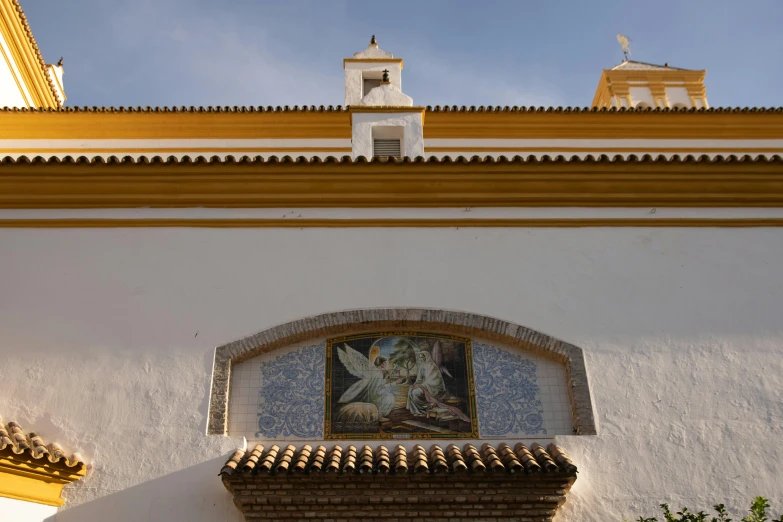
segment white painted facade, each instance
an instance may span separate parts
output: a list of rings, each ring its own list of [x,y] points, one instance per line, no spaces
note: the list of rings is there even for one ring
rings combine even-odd
[[[122,139],[0,139],[0,156],[13,158],[42,156],[62,158],[68,156],[130,156],[134,158],[145,156],[178,157],[201,155],[205,157],[249,156],[276,157],[288,156],[309,158],[352,155],[355,147],[370,158],[372,133],[362,132],[349,139]],[[465,156],[551,156],[622,155],[688,155],[766,155],[783,154],[783,139],[516,139],[445,139],[431,138],[422,140],[421,153],[428,157]],[[421,125],[421,111],[407,113],[379,113],[370,116],[366,113],[352,115],[360,125],[375,126]],[[404,150],[412,150],[419,136],[418,131],[409,135],[416,137],[403,144]]]
[[[0,512],[3,520],[26,522],[55,522],[57,507],[8,498],[0,496]]]
[[[402,145],[401,149],[402,155],[414,158],[418,156],[424,156],[425,151],[424,146],[422,112],[404,112],[352,113],[352,153],[354,158],[361,156],[368,158],[373,157],[373,138],[387,138],[385,137],[400,139]]]
[[[228,437],[205,435],[215,346],[302,317],[348,309],[406,307],[459,310],[507,320],[567,341],[584,350],[598,435],[572,436],[566,406],[564,367],[537,354],[500,347],[539,364],[547,434],[508,438],[555,442],[566,450],[581,472],[556,520],[560,522],[606,522],[653,513],[660,502],[702,507],[722,502],[738,514],[756,494],[783,502],[779,463],[783,461],[783,337],[781,330],[783,234],[782,228],[657,228],[655,219],[783,218],[783,208],[370,208],[138,209],[0,209],[0,219],[261,219],[390,220],[390,228],[108,228],[90,229],[0,228],[0,413],[80,454],[92,465],[87,477],[65,488],[66,505],[59,509],[0,497],[0,513],[16,521],[76,522],[85,520],[202,522],[243,520],[216,473],[235,448],[266,441],[253,430],[258,408],[258,364],[323,338],[309,339],[237,365],[230,392]],[[652,154],[780,154],[783,140],[575,139],[423,139],[424,112],[401,89],[401,62],[374,44],[345,63],[345,103],[360,110],[351,111],[351,139],[27,140],[0,140],[0,156],[285,156],[373,156],[373,138],[400,138],[402,156],[564,156]],[[481,228],[469,226],[472,219],[560,219],[648,219],[651,227],[527,228]],[[668,105],[691,104],[685,87],[666,86]],[[647,87],[630,86],[631,103],[656,103]],[[388,69],[389,84],[363,92],[363,78],[378,79]],[[426,227],[443,219],[466,220],[461,228]],[[421,228],[393,227],[403,218],[425,221]],[[0,67],[0,93],[12,84]]]
[[[464,310],[509,320],[571,342],[585,351],[598,428],[598,436],[556,436],[581,471],[558,520],[603,522],[652,512],[660,501],[692,506],[723,502],[738,513],[754,495],[783,499],[778,464],[782,460],[783,338],[779,326],[783,287],[778,268],[783,249],[781,229],[594,228],[580,229],[196,229],[0,230],[3,352],[0,406],[6,418],[14,418],[54,440],[69,442],[94,465],[86,478],[65,488],[66,503],[56,521],[87,520],[241,521],[216,473],[231,450],[245,443],[242,437],[204,436],[214,346],[301,317],[350,308],[421,306]]]

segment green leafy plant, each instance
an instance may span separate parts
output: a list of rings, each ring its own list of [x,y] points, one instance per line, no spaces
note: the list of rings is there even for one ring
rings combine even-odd
[[[729,517],[724,505],[720,504],[713,506],[716,517],[702,511],[696,512],[692,512],[685,508],[675,513],[671,512],[670,507],[666,504],[660,504],[664,517],[663,522],[734,522]],[[767,514],[767,511],[770,507],[768,500],[760,496],[755,498],[751,505],[750,514],[737,522],[783,522],[783,515],[776,519],[770,519]],[[658,518],[652,517],[645,518],[641,516],[635,522],[659,522]]]

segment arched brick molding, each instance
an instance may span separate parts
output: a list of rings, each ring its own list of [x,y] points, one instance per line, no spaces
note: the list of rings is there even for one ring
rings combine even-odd
[[[528,328],[495,318],[455,311],[413,308],[380,308],[342,311],[304,318],[274,327],[216,348],[214,361],[207,433],[213,435],[225,435],[227,431],[229,388],[232,365],[266,352],[312,338],[385,329],[406,329],[466,335],[486,338],[546,355],[565,364],[567,373],[569,395],[576,434],[595,435],[596,429],[583,353],[580,348]]]

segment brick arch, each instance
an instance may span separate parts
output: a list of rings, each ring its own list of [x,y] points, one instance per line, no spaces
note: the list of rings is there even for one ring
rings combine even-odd
[[[215,350],[207,430],[209,435],[226,435],[228,418],[229,384],[233,365],[266,352],[312,338],[387,329],[406,329],[482,337],[540,353],[566,365],[568,391],[576,434],[585,435],[597,434],[583,353],[581,348],[528,328],[495,318],[458,311],[416,308],[374,308],[342,311],[313,316],[282,324],[218,347]]]

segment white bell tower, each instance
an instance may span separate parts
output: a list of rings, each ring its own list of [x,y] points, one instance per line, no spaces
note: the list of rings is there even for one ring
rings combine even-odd
[[[352,58],[344,58],[345,80],[345,104],[351,113],[352,131],[352,157],[415,157],[424,155],[423,132],[424,107],[414,107],[412,98],[401,91],[401,72],[404,61],[379,48],[374,34],[369,45],[364,51],[354,54]]]
[[[374,35],[373,35],[369,45],[365,50],[354,54],[352,58],[344,58],[345,82],[345,106],[358,104],[364,96],[368,94],[371,89],[379,85],[382,79],[384,70],[388,70],[389,80],[397,89],[401,89],[401,73],[404,61],[400,58],[395,58],[391,53],[381,50]]]

